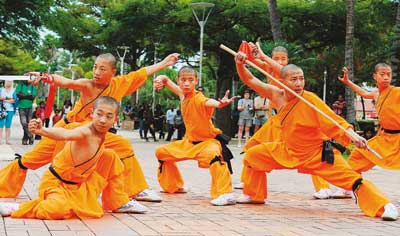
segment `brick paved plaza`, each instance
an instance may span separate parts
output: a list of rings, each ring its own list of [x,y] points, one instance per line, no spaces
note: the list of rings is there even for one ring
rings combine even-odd
[[[116,214],[106,213],[102,219],[81,220],[77,219],[52,221],[42,220],[31,220],[2,218],[3,226],[0,230],[0,235],[17,236],[17,235],[44,236],[50,235],[59,236],[77,235],[81,236],[96,235],[111,235],[115,236],[130,235],[237,235],[313,235],[326,236],[336,235],[351,236],[400,235],[400,221],[392,222],[384,222],[377,218],[365,217],[351,199],[341,200],[312,200],[313,189],[310,176],[299,174],[295,171],[274,171],[269,176],[269,193],[267,205],[240,205],[221,207],[216,207],[209,204],[209,192],[210,177],[207,169],[198,169],[196,162],[185,162],[179,164],[187,187],[191,188],[188,194],[166,194],[160,193],[163,198],[163,203],[143,203],[151,209],[147,214]],[[156,177],[157,163],[154,154],[155,147],[165,142],[146,142],[138,138],[137,131],[120,131],[120,134],[130,139],[150,185],[155,190],[160,190]],[[400,192],[400,172],[375,169],[367,173],[364,177],[373,181],[392,199],[394,204],[399,208]],[[22,129],[16,116],[12,128],[12,145],[0,145],[0,164],[3,168],[13,157],[15,152],[22,153],[30,150],[32,146],[21,146]],[[37,189],[40,178],[45,168],[34,171],[29,171],[23,190],[16,201],[20,202],[28,200],[37,196]],[[233,183],[237,183],[240,177],[241,161],[240,150],[233,144],[231,149],[235,153]],[[1,199],[5,201],[14,201],[14,199]],[[239,189],[235,191],[236,195],[240,193]]]

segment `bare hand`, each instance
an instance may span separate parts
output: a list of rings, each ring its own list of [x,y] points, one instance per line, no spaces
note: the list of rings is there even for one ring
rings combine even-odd
[[[223,98],[218,100],[219,102],[219,106],[217,107],[222,108],[232,103],[238,96],[234,96],[230,98],[229,97],[230,90],[227,90]]]
[[[157,91],[161,90],[162,89],[163,89],[169,78],[167,76],[163,75],[160,75],[156,77],[153,82],[153,88]]]
[[[348,68],[344,67],[343,68],[343,77],[340,77],[339,75],[338,80],[345,84],[349,82],[348,75]]]
[[[169,55],[162,61],[162,64],[166,67],[172,66],[173,65],[177,62],[179,58],[179,54],[178,53],[174,53]]]
[[[235,57],[235,62],[238,64],[245,64],[245,63],[247,59],[247,55],[244,53],[240,51],[239,51]]]
[[[38,72],[29,72],[26,74],[28,74],[35,77],[33,78],[35,79],[31,80],[31,84],[36,85],[38,85],[40,81],[44,82],[45,83],[50,83],[54,82],[54,79],[50,74]]]
[[[362,137],[357,134],[354,138],[353,136],[353,141],[356,147],[363,149],[366,149],[368,145],[367,141],[366,139]]]
[[[38,134],[42,128],[42,122],[40,118],[36,119],[31,119],[28,125],[28,129],[31,133],[36,134]]]

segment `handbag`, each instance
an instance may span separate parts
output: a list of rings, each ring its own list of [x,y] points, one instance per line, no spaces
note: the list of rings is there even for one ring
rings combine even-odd
[[[6,119],[8,114],[8,113],[5,106],[3,101],[0,101],[0,120]]]

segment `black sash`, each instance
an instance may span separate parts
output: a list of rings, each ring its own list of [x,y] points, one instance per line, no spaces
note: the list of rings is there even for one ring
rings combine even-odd
[[[392,134],[396,134],[400,133],[400,130],[393,130],[382,128],[382,130],[386,133]]]
[[[49,168],[50,172],[58,179],[64,183],[67,184],[74,185],[78,184],[77,182],[67,181],[69,180],[64,180],[54,169],[50,164]]]

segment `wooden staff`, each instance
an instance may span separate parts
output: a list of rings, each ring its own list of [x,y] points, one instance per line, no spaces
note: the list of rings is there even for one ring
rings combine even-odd
[[[261,68],[252,62],[248,60],[244,61],[249,65],[256,69],[269,78],[281,86],[289,92],[298,98],[309,106],[320,114],[326,118],[343,131],[350,137],[354,140],[359,139],[350,132],[339,124],[338,122],[322,111],[317,107],[313,104],[295,92],[277,79]],[[221,43],[220,48],[235,56],[237,55],[237,52],[236,52],[222,44]],[[367,145],[366,148],[369,151],[378,158],[382,160],[382,156],[374,150]]]

